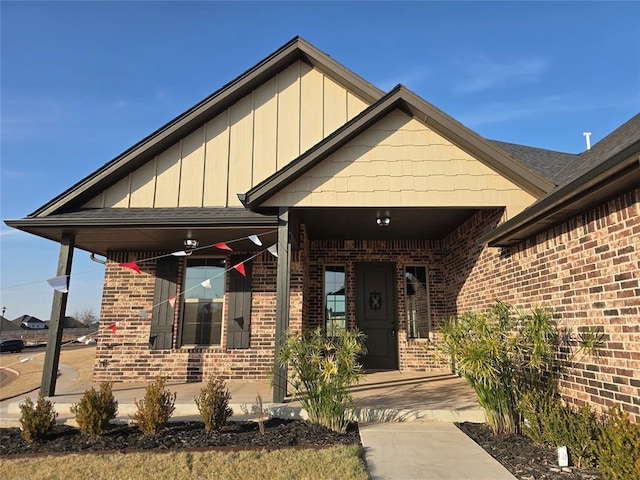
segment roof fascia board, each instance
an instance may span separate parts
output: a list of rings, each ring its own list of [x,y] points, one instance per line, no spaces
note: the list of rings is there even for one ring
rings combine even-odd
[[[478,244],[487,244],[491,246],[508,246],[519,241],[515,236],[522,230],[542,221],[562,208],[578,202],[584,193],[620,174],[631,174],[640,168],[640,139],[616,154],[607,160],[578,178],[558,188],[513,218],[478,239]],[[544,224],[532,234],[549,227],[548,223]]]
[[[262,202],[312,168],[325,158],[394,109],[399,108],[440,133],[472,155],[476,157],[498,172],[538,198],[555,188],[553,183],[524,166],[497,147],[492,145],[470,130],[457,122],[401,85],[398,85],[389,93],[324,140],[244,194],[240,194],[239,198],[246,207],[252,209],[258,208]]]
[[[226,108],[260,84],[298,59],[302,59],[318,67],[333,79],[360,94],[365,101],[376,102],[384,93],[335,61],[300,37],[296,37],[275,52],[191,108],[169,122],[142,140],[29,215],[29,217],[41,217],[50,215],[75,200],[90,197],[98,190],[113,182],[113,177],[121,178],[123,168],[126,174],[162,151]]]

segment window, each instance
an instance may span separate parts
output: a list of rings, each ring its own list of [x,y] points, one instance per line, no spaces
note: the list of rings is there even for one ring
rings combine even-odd
[[[325,321],[326,334],[330,337],[336,336],[341,332],[346,330],[346,307],[345,284],[345,270],[344,266],[327,266],[324,273]]]
[[[427,268],[423,266],[407,266],[405,268],[407,324],[407,331],[408,337],[414,339],[429,338],[430,325],[431,323],[428,286],[427,277]]]
[[[220,345],[221,341],[225,286],[225,260],[218,258],[188,258],[185,272],[182,320],[182,329],[181,344],[186,345]]]

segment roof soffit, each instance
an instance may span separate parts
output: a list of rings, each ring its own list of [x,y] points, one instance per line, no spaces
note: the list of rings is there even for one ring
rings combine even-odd
[[[318,144],[240,197],[245,205],[250,208],[259,208],[263,202],[298,178],[395,109],[399,109],[427,126],[523,189],[538,199],[556,186],[552,182],[512,157],[497,146],[483,138],[401,85],[399,85],[386,95]]]
[[[373,103],[385,94],[380,90],[301,38],[296,37],[254,66],[148,136],[29,215],[29,217],[44,217],[54,213],[77,207],[113,184],[179,140],[193,131],[244,96],[264,83],[297,60],[305,61],[367,102]]]

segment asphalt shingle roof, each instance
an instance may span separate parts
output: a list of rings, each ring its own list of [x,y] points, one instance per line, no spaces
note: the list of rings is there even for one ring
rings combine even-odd
[[[555,182],[560,185],[568,183],[576,179],[634,143],[640,140],[640,114],[638,114],[597,143],[590,149],[576,156],[574,160],[558,172],[552,179]]]
[[[511,156],[535,171],[540,174],[551,180],[564,168],[576,158],[576,154],[567,153],[510,143],[493,140],[488,141],[492,143],[506,152]]]

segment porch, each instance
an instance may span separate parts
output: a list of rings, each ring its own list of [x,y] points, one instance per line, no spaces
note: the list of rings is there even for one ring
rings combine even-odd
[[[484,415],[473,391],[463,379],[452,374],[415,372],[384,371],[366,374],[362,382],[352,389],[357,408],[356,420],[363,422],[422,421],[427,420],[484,422]],[[226,381],[227,387],[232,395],[231,404],[234,411],[234,419],[255,419],[259,414],[258,393],[262,399],[264,415],[286,418],[301,418],[300,403],[286,399],[284,403],[271,403],[272,389],[267,381]],[[176,405],[173,420],[188,420],[197,418],[199,414],[194,399],[203,387],[203,383],[169,383],[168,388],[177,394]],[[74,417],[70,412],[71,405],[79,401],[83,393],[91,385],[65,385],[64,370],[58,385],[58,393],[53,398],[60,423],[74,423]],[[118,420],[126,422],[135,410],[135,402],[144,396],[145,383],[115,383],[114,395],[119,404]],[[24,398],[15,398],[2,403],[1,426],[16,426],[20,414],[19,403]]]

